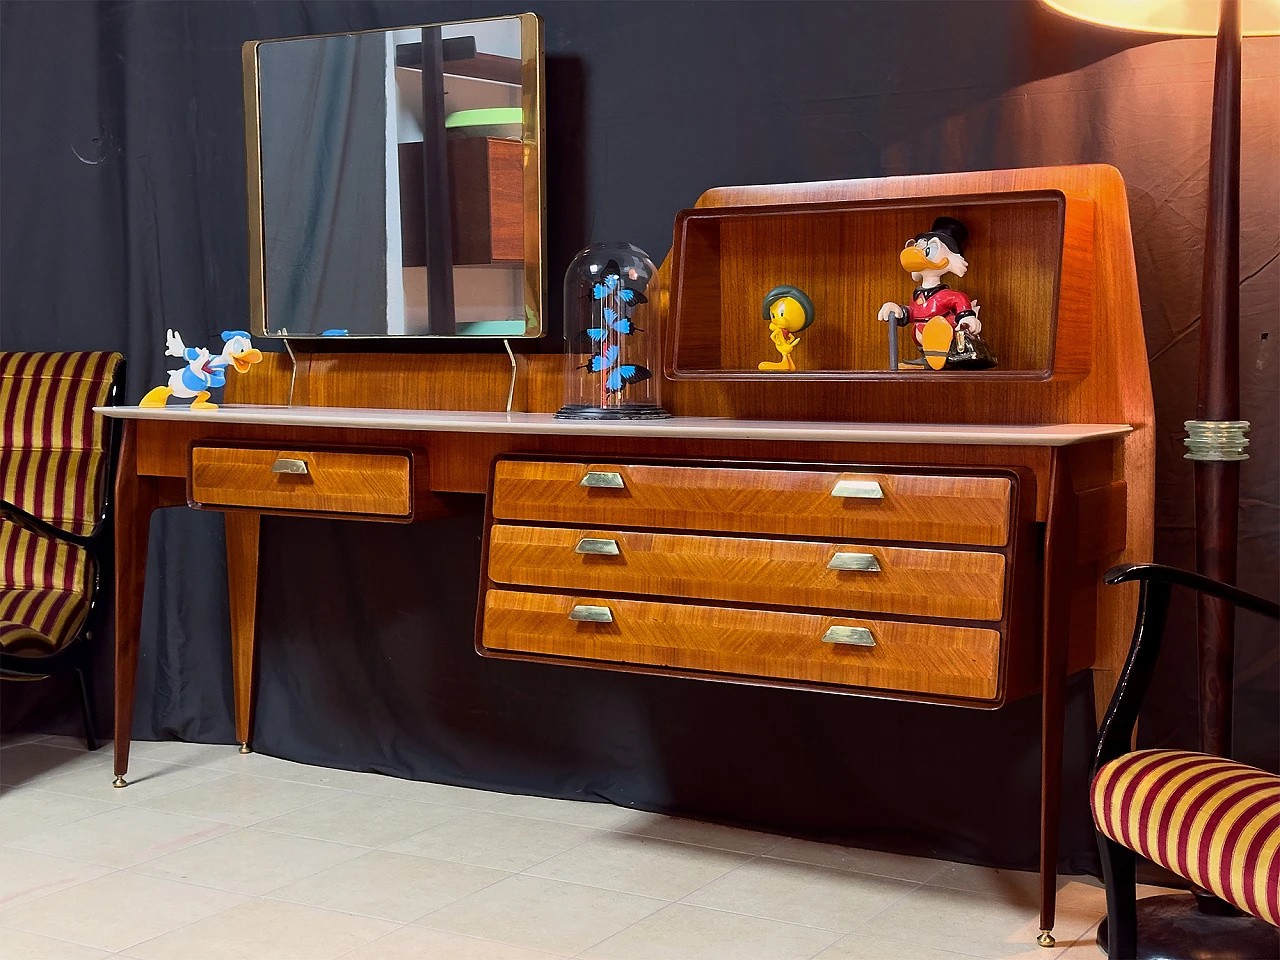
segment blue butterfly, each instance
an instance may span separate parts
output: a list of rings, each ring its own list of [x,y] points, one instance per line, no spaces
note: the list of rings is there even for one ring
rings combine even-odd
[[[616,344],[607,346],[604,350],[601,355],[591,357],[587,364],[582,365],[593,373],[603,371],[609,369],[618,358],[619,348]]]
[[[643,381],[652,378],[652,373],[645,366],[624,364],[619,366],[610,373],[606,380],[606,387],[609,392],[616,393],[624,389],[627,385]]]
[[[597,300],[602,299],[617,289],[621,280],[616,272],[603,277],[602,282],[596,283],[593,287],[593,298]]]
[[[613,330],[626,335],[631,335],[642,330],[636,327],[630,318],[622,317],[612,308],[604,307],[602,312],[605,325],[601,327],[589,328],[581,332],[578,339],[583,343],[599,343],[607,337],[609,331]]]

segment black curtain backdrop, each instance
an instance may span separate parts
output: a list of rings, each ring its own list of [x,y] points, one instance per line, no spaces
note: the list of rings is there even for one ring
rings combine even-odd
[[[0,25],[0,348],[16,350],[119,349],[130,357],[130,403],[163,379],[166,326],[196,344],[247,322],[245,185],[239,46],[243,40],[405,25],[534,10],[546,18],[549,275],[553,292],[573,252],[592,240],[631,239],[659,261],[670,247],[673,216],[710,186],[1084,162],[1114,162],[1127,179],[1159,426],[1156,559],[1192,565],[1190,465],[1182,459],[1182,421],[1192,418],[1213,41],[1158,41],[1063,20],[1032,2],[805,3],[789,2],[271,3],[4,3]],[[263,527],[256,749],[295,760],[524,793],[590,798],[871,847],[1029,869],[1036,863],[1039,701],[1032,697],[994,713],[483,660],[471,648],[482,504],[472,514],[411,527],[268,518]],[[1280,41],[1245,42],[1241,348],[1244,406],[1254,441],[1243,474],[1241,585],[1277,596],[1277,308],[1280,297]],[[152,530],[135,737],[233,741],[226,579],[220,516],[173,509],[157,514]],[[1237,655],[1236,756],[1272,770],[1280,766],[1277,639],[1274,629],[1241,616]],[[1194,606],[1181,596],[1140,734],[1144,745],[1195,744]],[[1095,856],[1084,793],[1094,713],[1088,674],[1072,678],[1068,706],[1063,867],[1091,870]],[[77,732],[73,690],[59,681],[0,685],[5,728]],[[100,703],[110,702],[110,629],[100,632]]]

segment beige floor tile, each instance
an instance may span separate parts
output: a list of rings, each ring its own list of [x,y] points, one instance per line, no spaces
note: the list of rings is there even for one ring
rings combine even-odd
[[[748,855],[626,834],[612,833],[600,836],[529,868],[527,874],[667,900],[677,900],[732,870],[749,859]]]
[[[47,734],[40,737],[41,742],[83,752],[89,752],[84,737],[80,735],[73,736],[67,735]],[[113,739],[100,739],[97,753],[111,755],[113,746]]]
[[[1070,940],[1058,940],[1060,951],[1053,960],[1106,960],[1106,953],[1097,945],[1096,938],[1098,924],[1096,922],[1083,933]]]
[[[225,824],[205,819],[168,813],[135,806],[121,806],[103,813],[48,829],[13,841],[10,846],[20,849],[115,867],[126,867],[159,857],[225,833],[232,828]]]
[[[135,872],[198,884],[247,895],[260,895],[354,858],[364,852],[363,848],[245,828],[137,866]]]
[[[855,931],[859,935],[924,945],[982,957],[1006,959],[1040,949],[1034,942],[1039,932],[1038,902],[1020,902],[1016,899],[926,885],[920,887],[866,922]],[[1055,934],[1062,941],[1075,939],[1100,918],[1100,911],[1081,909],[1069,898],[1058,904]]]
[[[238,756],[238,746],[234,744],[218,744],[196,743],[174,740],[161,741],[132,741],[130,751],[131,761],[134,757],[172,763],[177,763],[195,766],[211,766],[218,761],[234,756]],[[231,770],[229,772],[248,772]]]
[[[118,805],[108,802],[68,797],[49,793],[34,787],[29,787],[0,796],[0,843],[8,843],[45,830],[114,809]]]
[[[8,848],[0,847],[0,909],[41,897],[113,871],[109,867]]]
[[[271,898],[399,922],[409,922],[503,879],[510,874],[499,870],[386,851],[371,852],[274,890],[269,894]]]
[[[297,783],[348,789],[374,775],[340,769],[309,765],[254,752],[239,755],[238,748],[233,747],[215,759],[206,760],[204,766],[239,774],[246,774]]]
[[[81,769],[110,763],[111,757],[110,751],[105,749],[89,752],[82,746],[78,748],[61,746],[45,741],[15,744],[0,751],[0,783],[10,788],[35,783],[43,779]]]
[[[583,952],[581,956],[595,960],[748,960],[806,960],[838,938],[834,932],[703,908],[676,902]]]
[[[580,826],[474,811],[430,828],[387,847],[391,851],[473,864],[511,872],[520,871],[597,836],[599,831]]]
[[[971,956],[926,946],[851,935],[847,935],[817,956],[814,960],[969,960]],[[1045,956],[1039,960],[1055,960],[1052,951],[1044,950]]]
[[[451,819],[464,815],[463,808],[344,792],[341,796],[320,802],[263,822],[257,825],[259,829],[374,848],[398,841]]]
[[[156,878],[116,872],[0,912],[0,924],[109,951],[121,950],[237,904],[242,898],[229,893]]]
[[[491,808],[492,812],[560,822],[605,829],[617,829],[655,815],[607,803],[566,800],[533,796],[503,795],[500,801]]]
[[[489,791],[466,788],[443,784],[372,774],[362,774],[360,780],[350,785],[349,790],[371,795],[436,803],[476,810],[489,810],[497,806],[508,795]]]
[[[767,857],[807,863],[874,875],[917,882],[925,882],[950,865],[945,861],[905,856],[873,850],[788,838],[769,850]]]
[[[0,750],[18,744],[35,742],[47,739],[49,735],[41,733],[14,733],[5,731],[0,733]]]
[[[781,837],[707,822],[664,816],[642,818],[638,822],[618,828],[622,832],[750,854],[762,854],[779,844]]]
[[[862,923],[910,893],[916,886],[909,882],[854,873],[827,867],[783,861],[758,859],[751,861],[686,897],[684,902],[753,916],[833,930],[842,933],[852,932]]]
[[[122,789],[113,787],[114,775],[109,764],[83,765],[70,772],[43,778],[37,782],[41,790],[120,804],[140,803],[188,787],[200,785],[228,776],[221,771],[144,759],[131,759],[127,776],[128,786]]]
[[[418,924],[469,936],[481,937],[554,953],[572,955],[622,930],[663,906],[663,901],[589,887],[526,876],[513,876],[426,916]]]
[[[319,786],[232,773],[207,786],[198,785],[162,795],[142,804],[153,809],[247,826],[341,795],[338,791]]]
[[[46,937],[9,927],[0,927],[0,944],[3,948],[3,960],[108,960],[116,955],[100,950]]]
[[[559,955],[498,942],[474,938],[423,927],[409,925],[343,955],[341,960],[548,960]]]
[[[331,960],[395,929],[395,925],[384,921],[271,900],[251,900],[130,949],[125,956],[147,960]]]

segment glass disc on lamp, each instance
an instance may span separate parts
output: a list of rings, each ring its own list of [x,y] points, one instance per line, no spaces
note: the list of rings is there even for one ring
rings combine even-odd
[[[564,373],[565,402],[555,417],[570,419],[657,419],[671,416],[658,403],[659,325],[662,289],[654,264],[642,250],[628,243],[593,244],[577,254],[566,272],[564,287],[565,366]]]

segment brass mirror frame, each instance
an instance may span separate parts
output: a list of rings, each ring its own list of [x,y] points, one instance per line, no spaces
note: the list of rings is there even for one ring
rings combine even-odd
[[[521,88],[523,163],[525,331],[521,338],[538,338],[546,335],[544,303],[545,287],[545,158],[543,147],[545,136],[544,95],[545,73],[542,18],[533,12],[429,24],[412,24],[368,30],[246,41],[242,46],[242,60],[247,176],[248,214],[250,321],[252,335],[280,339],[328,339],[319,334],[274,333],[267,328],[266,309],[258,49],[261,44],[281,41],[387,33],[392,30],[417,29],[502,20],[519,19],[521,31]],[[354,334],[342,340],[416,341],[510,339],[494,335]]]

